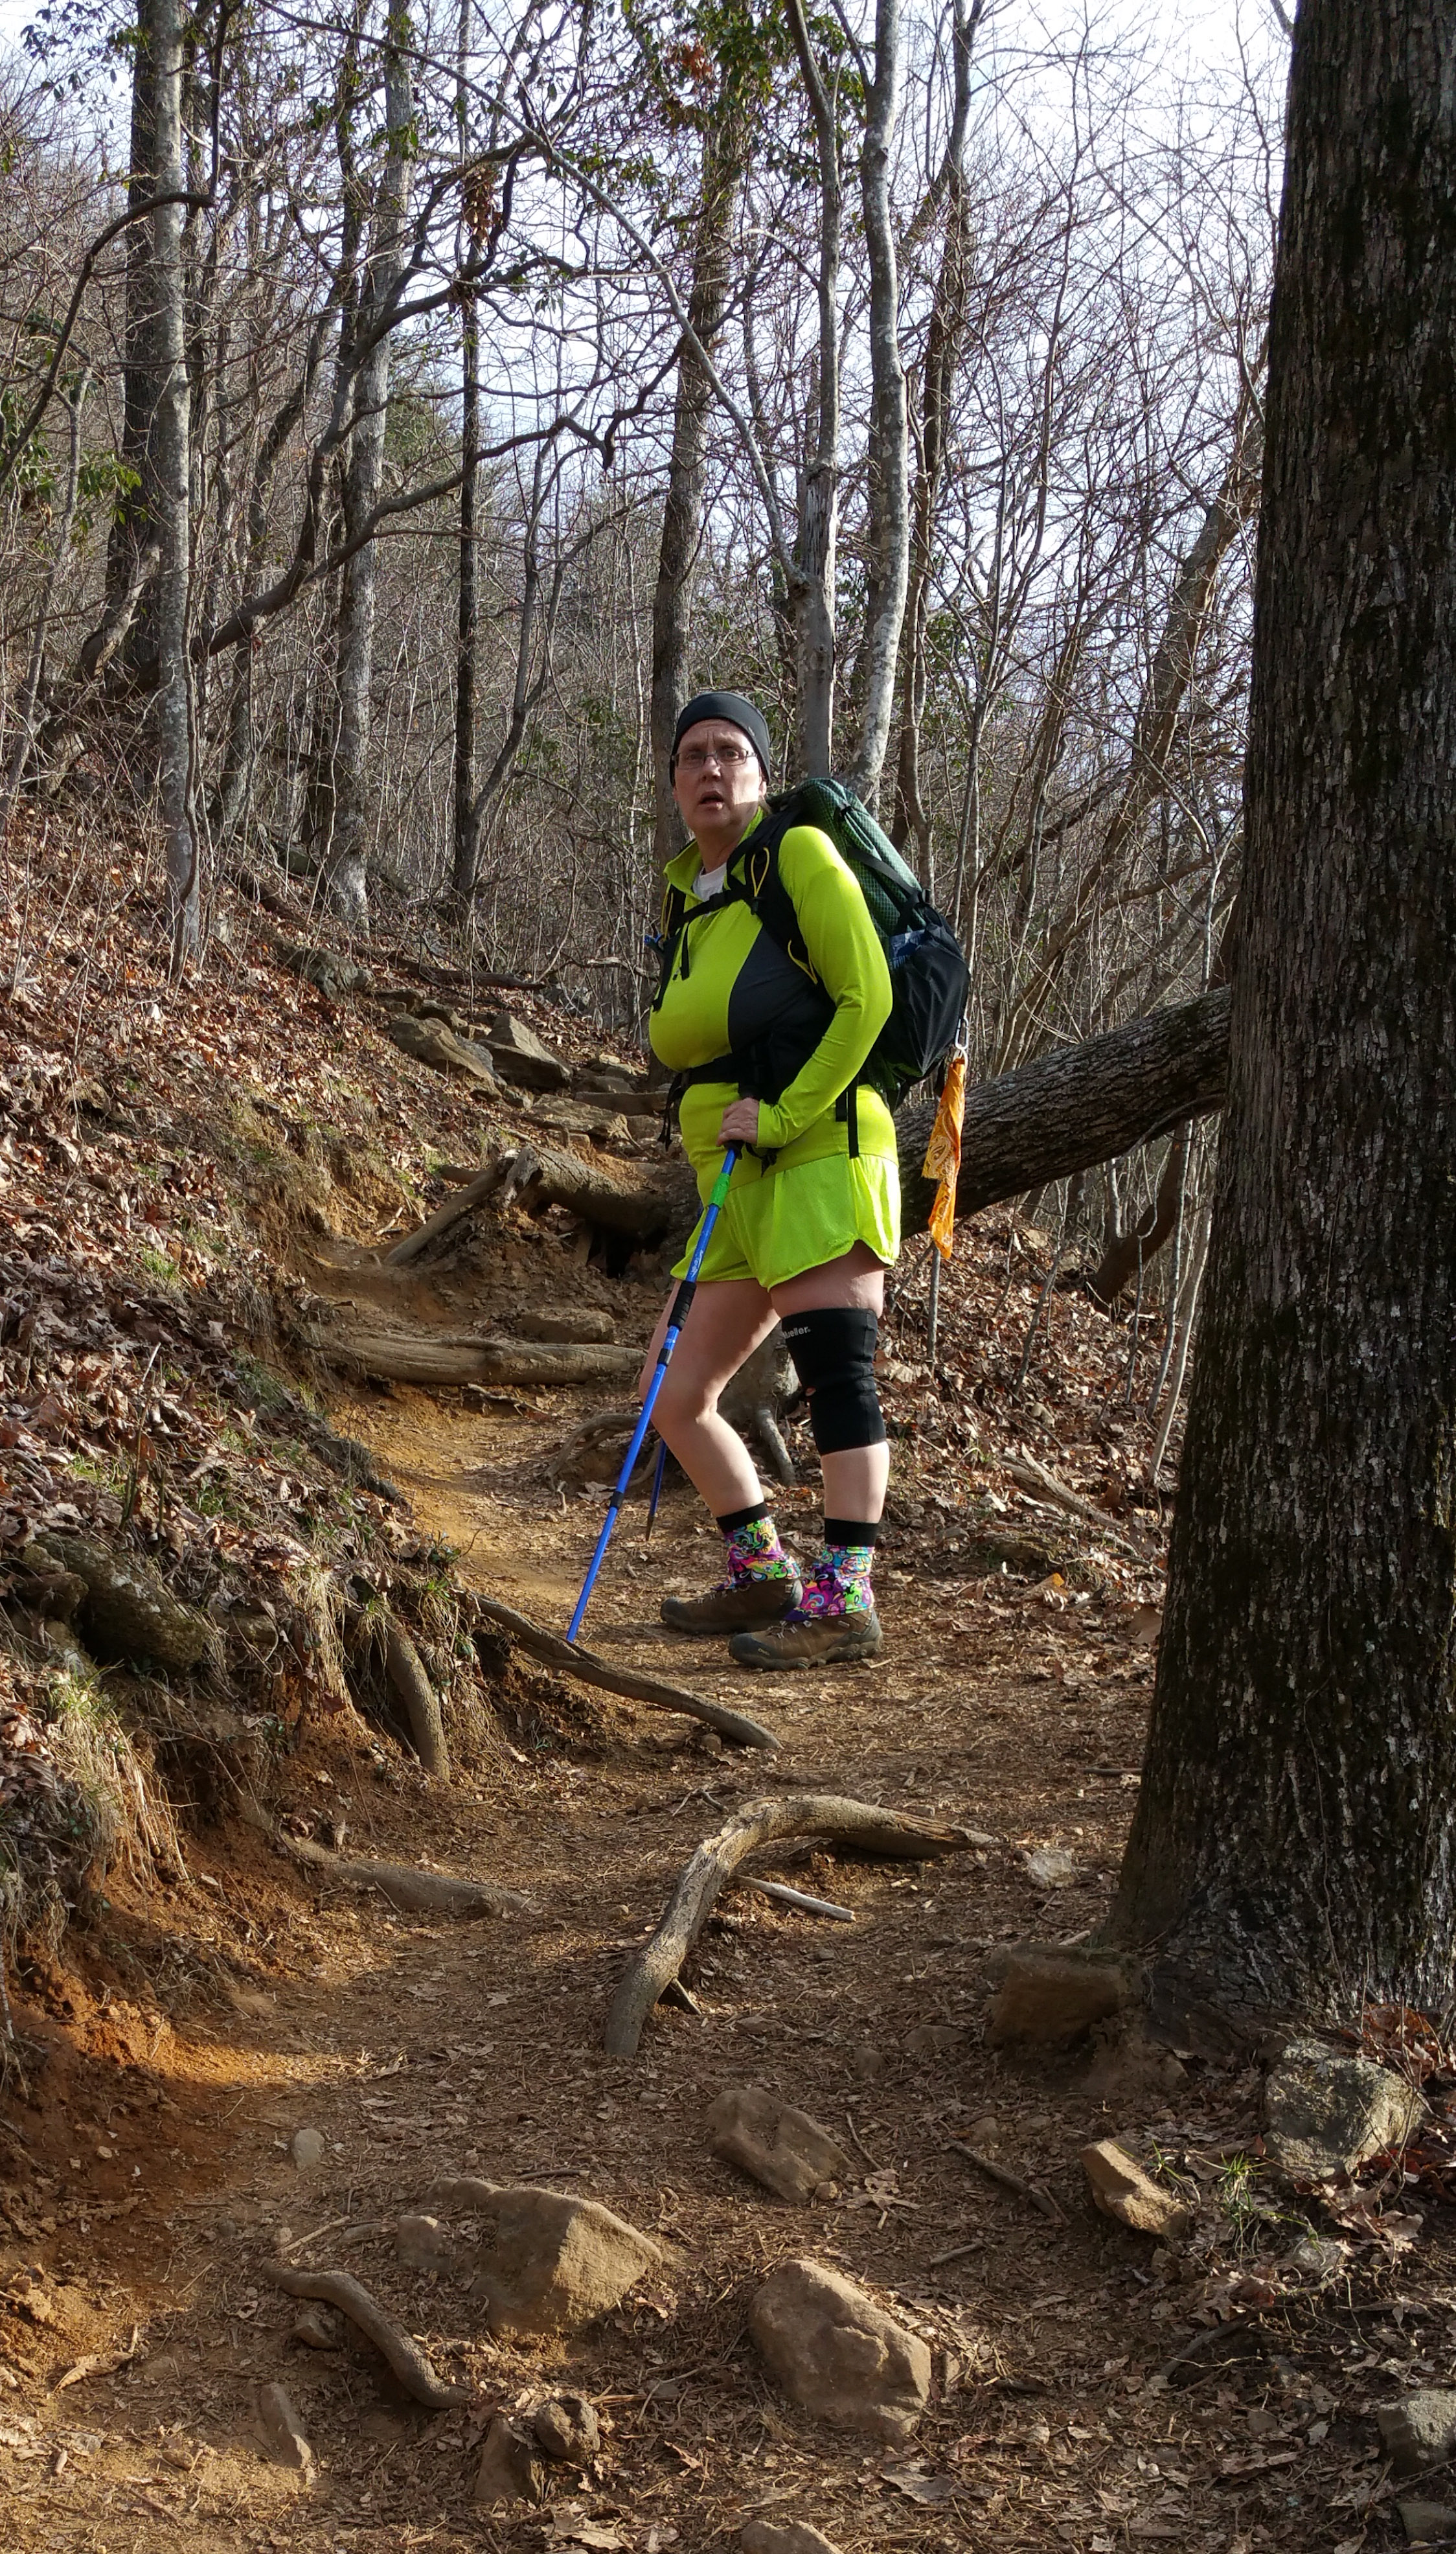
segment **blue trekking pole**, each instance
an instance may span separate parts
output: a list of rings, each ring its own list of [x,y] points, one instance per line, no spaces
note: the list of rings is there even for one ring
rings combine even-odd
[[[700,1270],[738,1156],[738,1145],[728,1145],[705,1210],[701,1230],[684,1278],[673,1301],[669,1321],[618,1480],[609,1502],[607,1514],[565,1638],[568,1644],[575,1641],[647,1431],[663,1378],[692,1303]]]

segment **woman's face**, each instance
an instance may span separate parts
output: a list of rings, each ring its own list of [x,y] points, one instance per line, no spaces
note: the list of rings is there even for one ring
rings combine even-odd
[[[728,840],[731,826],[737,826],[730,840],[735,844],[763,799],[765,785],[761,765],[746,734],[726,720],[704,720],[686,731],[677,751],[674,792],[683,819],[695,838]]]

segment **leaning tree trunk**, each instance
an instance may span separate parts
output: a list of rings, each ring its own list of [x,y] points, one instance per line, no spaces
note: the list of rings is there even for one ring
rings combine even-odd
[[[384,90],[388,156],[380,181],[373,248],[355,324],[359,355],[343,510],[346,537],[356,537],[375,513],[382,491],[391,364],[392,311],[398,292],[410,188],[412,94],[408,65],[392,42],[386,54]],[[338,632],[338,720],[333,768],[333,824],[325,871],[326,896],[331,909],[356,929],[368,930],[367,796],[378,565],[377,543],[368,538],[344,568]]]
[[[674,725],[688,692],[688,660],[695,569],[703,534],[707,432],[714,395],[699,355],[685,336],[679,350],[675,412],[653,604],[649,725],[654,768],[654,862],[662,869],[680,846],[681,832],[669,771]],[[723,324],[731,270],[731,235],[746,157],[748,126],[742,110],[731,103],[704,136],[702,193],[687,317],[698,343],[712,353]]]
[[[106,576],[106,621],[125,617],[126,629],[117,650],[130,675],[150,678],[156,663],[156,632],[151,608],[139,604],[139,583],[155,565],[157,494],[153,426],[159,398],[160,372],[154,220],[133,219],[125,234],[125,272],[121,458],[135,478],[117,498],[108,538]],[[136,213],[156,192],[157,145],[157,0],[139,0],[133,55],[128,209]]]
[[[800,0],[790,0],[790,27],[810,102],[816,134],[820,179],[820,219],[817,278],[818,358],[808,402],[796,539],[788,580],[798,701],[796,745],[800,776],[832,771],[837,654],[835,611],[839,499],[840,410],[839,291],[842,233],[842,197],[836,103],[826,87]]]
[[[876,0],[873,78],[868,89],[862,161],[862,205],[869,284],[868,305],[871,390],[868,473],[870,539],[863,637],[854,672],[860,711],[858,748],[850,774],[861,797],[874,809],[889,740],[910,564],[909,417],[899,327],[899,279],[890,191],[890,164],[900,90],[901,21],[898,0]]]
[[[1456,1942],[1456,1562],[1452,1493],[1452,1342],[1456,1308],[1456,877],[1449,809],[1456,749],[1456,0],[1304,0],[1295,29],[1282,233],[1272,323],[1266,493],[1257,571],[1244,905],[1232,1017],[1229,1098],[1147,1765],[1112,1924],[1118,1939],[1156,1942],[1234,2001],[1348,2017],[1370,1996],[1436,2010],[1449,1999]]]
[[[189,487],[190,481],[189,388],[186,361],[181,204],[174,200],[157,206],[152,218],[157,317],[158,396],[153,427],[156,527],[161,549],[156,612],[158,689],[154,701],[169,920],[174,952],[178,957],[195,952],[199,939],[199,867],[191,817],[192,730],[187,640],[190,564]],[[155,163],[157,190],[175,196],[183,183],[181,118],[183,0],[151,0],[149,35],[155,76]]]

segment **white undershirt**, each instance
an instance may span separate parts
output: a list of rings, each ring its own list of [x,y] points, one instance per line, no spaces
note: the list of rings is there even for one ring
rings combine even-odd
[[[722,891],[729,863],[726,861],[716,869],[711,871],[701,867],[693,888],[694,897],[701,902],[705,902],[717,896]]]

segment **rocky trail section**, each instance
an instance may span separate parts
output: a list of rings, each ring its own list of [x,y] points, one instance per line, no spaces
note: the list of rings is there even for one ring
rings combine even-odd
[[[9,2543],[70,2550],[539,2546],[807,2554],[890,2546],[1372,2550],[1445,2523],[1452,2217],[1446,2046],[1412,2017],[1373,2018],[1363,2049],[1253,2046],[1085,1943],[1105,1906],[1139,1767],[1159,1609],[1163,1497],[1149,1474],[1159,1329],[1059,1289],[1049,1239],[1007,1219],[968,1232],[944,1282],[933,1371],[919,1247],[898,1276],[882,1363],[896,1483],[879,1583],[890,1645],[869,1670],[752,1683],[656,1622],[659,1593],[702,1582],[714,1542],[676,1484],[648,1554],[629,1510],[591,1618],[592,1683],[555,1649],[626,1430],[618,1375],[528,1366],[527,1351],[611,1351],[629,1369],[665,1284],[665,1239],[612,1223],[603,1198],[664,1183],[638,1070],[534,995],[441,983],[308,943],[297,967],[240,903],[201,987],[167,985],[130,874],[99,856],[10,950],[0,1136],[0,1749],[8,2091],[0,2115],[0,2472]],[[711,1873],[630,2057],[603,2051],[608,2015],[694,1868]],[[817,1520],[805,1433],[769,1361],[745,1412],[772,1429],[789,1539],[808,1544]],[[427,1389],[349,1350],[365,1333],[522,1361]],[[905,1863],[862,1852],[843,1804],[954,1852]],[[433,1030],[481,1051],[468,1070],[423,1049]],[[776,1747],[728,1745],[747,1715]]]

